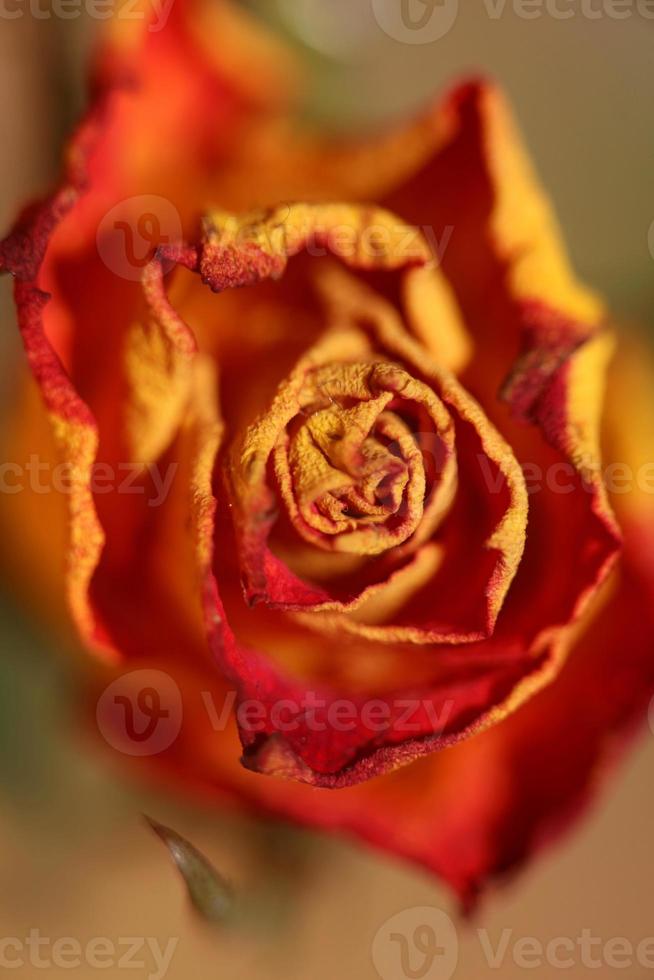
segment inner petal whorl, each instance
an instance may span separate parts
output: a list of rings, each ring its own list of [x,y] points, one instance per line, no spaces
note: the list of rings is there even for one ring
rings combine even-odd
[[[415,538],[418,543],[429,537],[451,501],[456,483],[453,424],[446,409],[431,389],[411,377],[403,368],[386,362],[373,361],[361,363],[331,363],[308,373],[298,397],[298,412],[277,443],[274,456],[278,482],[292,522],[303,538],[326,550],[369,555],[379,554]]]

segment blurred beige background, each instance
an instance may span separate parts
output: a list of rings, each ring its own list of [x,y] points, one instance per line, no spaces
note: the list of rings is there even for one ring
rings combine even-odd
[[[63,652],[6,599],[0,611],[0,766],[0,937],[26,937],[33,928],[46,937],[73,937],[83,944],[93,937],[179,939],[166,977],[181,980],[190,976],[258,980],[376,980],[371,949],[376,932],[392,914],[422,906],[435,906],[453,914],[451,899],[438,885],[418,871],[354,845],[179,803],[128,781],[82,741],[67,710],[71,681]],[[418,104],[434,89],[471,69],[496,75],[508,89],[542,176],[558,207],[578,270],[609,297],[618,315],[654,323],[654,260],[648,248],[648,232],[654,217],[654,130],[651,107],[654,78],[654,19],[519,19],[508,4],[499,20],[490,19],[481,0],[466,0],[450,33],[429,45],[402,45],[380,30],[367,0],[266,0],[259,12],[290,36],[311,63],[313,83],[306,94],[307,111],[330,126],[360,127]],[[544,944],[559,937],[577,939],[585,928],[604,942],[622,936],[635,943],[654,934],[652,903],[654,780],[654,736],[648,732],[591,817],[570,839],[539,860],[520,880],[490,899],[474,927],[459,926],[458,980],[487,976],[551,978],[560,972],[549,964],[526,971],[508,956],[499,971],[489,967],[474,928],[485,927],[494,946],[512,929],[510,942],[529,936]],[[5,229],[19,205],[52,181],[63,135],[83,103],[83,68],[96,25],[87,20],[4,19],[0,13],[0,112],[5,144],[0,164],[0,222]],[[182,890],[160,844],[143,829],[139,815],[143,810],[177,828],[210,855],[247,895],[248,918],[237,931],[215,934],[197,926],[188,914]],[[8,391],[14,338],[7,283],[2,282],[0,352]],[[48,968],[46,975],[88,977],[152,976],[152,959],[140,969]],[[626,970],[577,964],[563,973],[570,977],[648,976],[652,971],[636,965]],[[12,972],[17,978],[44,976],[44,970],[29,964]],[[448,974],[431,972],[426,980],[442,980]]]

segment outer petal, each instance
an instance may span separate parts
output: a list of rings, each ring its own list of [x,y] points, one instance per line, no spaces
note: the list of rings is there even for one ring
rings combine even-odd
[[[51,413],[61,456],[70,469],[73,491],[68,495],[71,547],[69,558],[69,598],[83,637],[106,650],[115,646],[87,594],[101,555],[115,567],[118,553],[143,516],[120,494],[92,496],[92,469],[98,461],[117,474],[123,466],[156,464],[167,450],[184,415],[188,393],[188,358],[194,346],[163,298],[160,267],[155,266],[144,297],[141,283],[123,274],[126,255],[107,253],[101,247],[116,205],[130,221],[139,219],[142,195],[162,201],[173,213],[179,233],[192,223],[207,190],[227,158],[238,128],[246,117],[267,118],[287,96],[287,61],[258,35],[242,13],[231,15],[231,7],[193,0],[173,4],[164,27],[134,17],[116,19],[116,29],[104,41],[97,67],[99,94],[70,145],[63,187],[43,204],[26,209],[9,238],[0,245],[0,267],[15,275],[19,318],[31,366]],[[197,25],[202,21],[205,30],[232,37],[227,65],[222,63]],[[256,56],[258,71],[242,73],[243,63]]]

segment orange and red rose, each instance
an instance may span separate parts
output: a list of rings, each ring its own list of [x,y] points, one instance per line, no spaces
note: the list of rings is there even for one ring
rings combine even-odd
[[[608,460],[646,467],[652,414],[633,410],[641,384],[627,355],[612,360],[615,343],[600,301],[574,280],[553,217],[522,152],[502,95],[488,82],[470,81],[400,132],[353,145],[298,134],[289,118],[294,69],[224,4],[177,0],[165,29],[109,36],[99,59],[98,98],[71,144],[65,180],[49,201],[28,209],[0,250],[2,265],[14,275],[19,321],[39,399],[29,390],[12,433],[12,459],[39,453],[67,464],[67,493],[11,495],[3,531],[14,565],[39,593],[64,578],[74,622],[96,659],[95,684],[145,669],[164,672],[181,692],[185,719],[176,738],[157,756],[160,766],[194,784],[315,826],[350,831],[435,870],[469,901],[487,880],[519,864],[577,811],[653,691],[652,497],[635,489],[610,501],[604,474]],[[112,227],[152,231],[151,251],[124,276],[106,256],[105,215],[123,215]],[[107,475],[131,466],[137,492],[156,468],[172,477],[157,501],[97,480],[100,466]],[[234,722],[217,727],[203,707],[234,692]],[[143,208],[158,198],[174,210],[177,236]]]

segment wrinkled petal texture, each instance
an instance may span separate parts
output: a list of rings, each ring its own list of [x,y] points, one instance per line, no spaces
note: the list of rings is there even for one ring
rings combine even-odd
[[[67,464],[71,481],[65,507],[19,495],[2,526],[37,583],[52,582],[65,558],[68,601],[78,629],[103,662],[101,684],[127,669],[155,667],[175,678],[184,699],[184,729],[157,762],[176,777],[302,822],[355,834],[436,871],[470,904],[487,881],[521,863],[577,813],[652,694],[652,565],[637,542],[653,535],[652,496],[608,501],[602,474],[606,458],[642,465],[654,431],[623,425],[636,388],[632,362],[611,374],[603,457],[601,423],[614,344],[599,301],[575,282],[552,217],[496,89],[481,80],[462,86],[404,131],[354,146],[323,143],[293,131],[288,121],[290,68],[224,4],[183,0],[158,32],[122,27],[106,40],[97,66],[98,99],[72,142],[65,181],[49,201],[27,210],[0,249],[0,264],[14,275],[20,329],[45,412],[31,398],[12,440],[17,460],[38,449]],[[137,276],[120,274],[106,250],[112,227],[129,228],[147,196],[174,205],[174,226],[152,237]],[[212,725],[206,696],[217,704],[236,692],[237,723]],[[124,489],[99,487],[98,466],[125,473]],[[171,477],[156,507],[153,473]],[[256,724],[242,708],[256,704]]]

